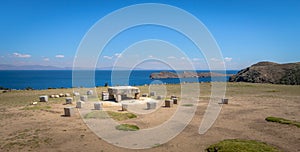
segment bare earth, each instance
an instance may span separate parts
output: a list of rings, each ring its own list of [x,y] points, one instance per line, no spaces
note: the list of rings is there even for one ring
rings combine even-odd
[[[175,152],[190,151],[204,151],[206,147],[225,139],[248,139],[261,141],[274,146],[282,150],[291,152],[300,151],[300,128],[293,126],[274,123],[265,121],[265,117],[272,116],[280,117],[292,120],[300,121],[300,86],[295,86],[264,84],[240,83],[227,83],[227,89],[226,96],[229,100],[229,105],[223,105],[221,113],[212,127],[203,135],[198,134],[198,129],[210,97],[210,83],[201,83],[201,96],[198,103],[196,113],[189,125],[180,134],[170,141],[161,145],[157,145],[153,148],[140,150],[134,150],[116,147],[108,143],[97,136],[88,128],[81,118],[77,110],[75,111],[75,115],[71,117],[64,117],[63,108],[66,107],[64,98],[49,99],[48,103],[37,103],[42,108],[34,110],[24,110],[23,108],[34,107],[29,104],[37,100],[40,95],[48,95],[62,93],[72,93],[73,89],[32,90],[34,91],[13,91],[4,93],[0,93],[0,151],[101,151],[105,152],[132,151],[158,152],[169,151]],[[162,107],[157,111],[147,115],[140,115],[136,118],[120,122],[135,124],[142,129],[152,127],[160,124],[171,117],[179,104],[171,108],[166,108]],[[179,95],[180,91],[180,85],[167,85],[168,95]],[[148,93],[148,86],[139,87],[143,93]],[[97,88],[98,95],[107,88]],[[118,108],[113,108],[109,110],[118,111]]]

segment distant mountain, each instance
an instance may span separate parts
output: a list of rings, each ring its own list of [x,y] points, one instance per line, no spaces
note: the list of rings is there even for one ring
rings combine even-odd
[[[50,66],[36,65],[24,65],[20,66],[5,64],[0,64],[0,70],[66,70],[70,68],[62,68],[54,66]]]
[[[113,70],[111,69],[118,70],[131,70],[131,68],[125,67],[103,67],[101,68],[96,68],[96,70]],[[146,69],[138,68],[134,68],[134,70],[144,70]]]
[[[71,67],[63,67],[65,68],[53,66],[33,65],[26,65],[20,66],[5,64],[0,64],[0,70],[70,70],[74,69]],[[118,70],[131,70],[130,68],[124,67],[104,67],[102,68],[96,68],[96,70],[113,70],[111,69]],[[94,70],[94,68],[91,68],[79,67],[75,69],[82,70]],[[143,70],[145,69],[140,68],[136,68],[133,70]]]
[[[270,62],[260,62],[238,72],[237,74],[230,77],[229,81],[234,82],[244,82],[263,83],[284,84],[293,85],[300,85],[300,62],[294,63],[281,64]]]

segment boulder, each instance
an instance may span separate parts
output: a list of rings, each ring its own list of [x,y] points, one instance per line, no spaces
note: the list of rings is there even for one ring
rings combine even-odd
[[[65,96],[62,92],[61,94],[60,92],[59,97],[64,97]]]
[[[69,93],[65,93],[65,97],[70,97],[71,95]]]

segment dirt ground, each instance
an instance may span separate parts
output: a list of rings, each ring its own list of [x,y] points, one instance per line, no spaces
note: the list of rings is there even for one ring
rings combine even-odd
[[[198,130],[210,97],[210,83],[201,83],[201,96],[197,105],[197,110],[192,120],[186,128],[177,136],[168,142],[149,149],[135,150],[117,147],[108,143],[94,134],[85,124],[77,110],[75,110],[75,115],[71,117],[64,117],[63,107],[66,107],[64,98],[49,99],[49,102],[43,103],[38,102],[37,109],[32,108],[31,103],[38,100],[39,95],[48,95],[62,93],[72,93],[73,89],[61,89],[22,91],[13,91],[4,93],[0,93],[0,151],[88,151],[111,152],[141,151],[150,152],[161,152],[165,151],[176,152],[187,152],[204,151],[206,147],[225,139],[248,139],[261,141],[274,146],[284,151],[293,152],[300,151],[300,129],[295,126],[279,124],[265,121],[265,118],[269,116],[275,116],[297,121],[300,121],[300,86],[295,86],[264,84],[240,83],[228,83],[227,86],[226,96],[229,100],[229,104],[223,106],[219,116],[211,128],[203,135],[198,134]],[[125,123],[132,123],[136,124],[142,129],[155,126],[170,118],[179,105],[176,105],[171,108],[161,108],[155,112],[147,115],[140,115],[136,118],[123,121]],[[167,85],[168,96],[175,95],[179,96],[180,88],[180,84],[176,85]],[[148,86],[140,86],[142,92],[147,92]],[[98,95],[107,88],[97,88]]]

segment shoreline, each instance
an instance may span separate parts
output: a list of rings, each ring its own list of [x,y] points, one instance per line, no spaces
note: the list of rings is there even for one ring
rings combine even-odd
[[[154,83],[178,84],[182,82],[206,82],[211,81],[211,78],[197,78],[199,79],[191,78],[186,78],[156,79],[159,81],[155,81],[149,78],[150,74],[157,71],[114,71],[117,73],[112,73],[112,71],[96,71],[93,73],[84,74],[79,73],[78,82],[74,83],[73,78],[73,71],[4,71],[0,71],[0,87],[12,89],[37,89],[60,88],[71,88],[72,86],[85,87],[105,86],[106,84],[112,86],[121,85],[125,85],[138,86],[147,84],[148,85]],[[224,77],[216,78],[213,79],[218,79],[215,81],[224,81]],[[237,73],[237,71],[231,71],[231,73]],[[229,77],[226,77],[225,81],[229,80]],[[94,82],[90,82],[90,79],[94,79]]]

